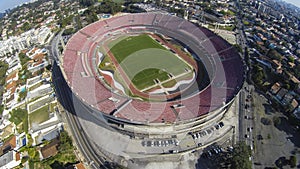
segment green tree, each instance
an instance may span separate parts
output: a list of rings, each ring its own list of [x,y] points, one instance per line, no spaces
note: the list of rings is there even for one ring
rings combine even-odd
[[[11,116],[9,120],[14,123],[16,124],[14,125],[19,125],[22,121],[25,117],[26,119],[27,114],[27,110],[18,108],[19,109],[14,109],[10,112]]]
[[[27,22],[26,22],[22,25],[21,30],[25,32],[31,29],[33,27]]]
[[[68,136],[67,132],[63,131],[60,133],[60,135],[59,140],[60,138],[60,144],[59,149],[60,151],[69,150],[72,146],[72,141],[70,137]]]
[[[95,2],[95,0],[79,0],[79,3],[84,6],[90,6],[94,4]]]
[[[244,142],[239,142],[234,148],[233,152],[233,156],[231,160],[231,169],[250,169],[252,168],[251,161],[250,162],[249,158],[251,155],[251,151],[249,146]]]
[[[258,64],[254,64],[256,65],[253,65],[253,68],[251,74],[252,72],[252,79],[256,84],[261,85],[262,85],[262,84],[264,80],[265,76],[262,66],[261,68]]]
[[[19,94],[19,101],[21,101],[25,99],[27,95],[27,90],[23,91],[20,91]]]
[[[297,161],[296,156],[292,155],[294,156],[290,156],[290,164],[291,168],[292,168],[296,167]]]
[[[240,45],[236,44],[234,45],[233,45],[238,51],[238,52],[242,53],[242,47]]]
[[[22,66],[23,66],[31,59],[27,56],[26,55],[26,54],[22,52],[19,53],[19,58]]]
[[[288,56],[288,61],[292,63],[296,62],[295,61],[295,58],[292,56]]]
[[[267,55],[266,56],[272,59],[275,59],[281,61],[283,57],[282,58],[281,54],[274,49],[270,49],[267,53]]]
[[[19,108],[12,110],[10,113],[11,116],[9,120],[15,124],[16,126],[20,124],[20,123],[24,124],[22,126],[22,131],[28,132],[28,115],[27,110]]]
[[[8,64],[6,62],[0,61],[0,85],[4,86],[3,85],[5,84],[6,72],[8,68]]]
[[[281,124],[281,120],[280,117],[276,116],[273,117],[273,122],[274,126],[277,126]]]
[[[0,114],[1,116],[4,110],[4,105],[0,105]]]

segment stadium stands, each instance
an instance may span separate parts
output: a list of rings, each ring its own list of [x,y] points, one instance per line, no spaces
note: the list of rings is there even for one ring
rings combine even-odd
[[[141,13],[139,14],[129,14],[98,21],[82,29],[74,35],[69,41],[63,55],[63,69],[65,77],[73,92],[81,98],[83,102],[96,108],[103,113],[132,122],[153,123],[170,123],[192,119],[224,107],[229,102],[232,100],[239,90],[243,82],[243,65],[240,56],[237,54],[235,49],[217,35],[205,28],[199,27],[181,18],[169,15],[158,13]],[[187,45],[197,56],[197,62],[202,62],[205,66],[211,81],[207,87],[197,93],[179,100],[159,102],[152,102],[129,98],[128,96],[121,96],[108,86],[103,80],[99,78],[95,66],[98,66],[98,56],[95,56],[97,46],[102,44],[102,42],[112,34],[120,34],[131,31],[137,33],[146,31],[160,33],[176,39]],[[185,58],[191,65],[197,66],[192,61]],[[171,106],[180,103],[180,107],[173,107]]]

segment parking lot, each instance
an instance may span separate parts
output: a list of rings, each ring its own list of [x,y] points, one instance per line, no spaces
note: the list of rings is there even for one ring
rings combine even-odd
[[[275,111],[269,103],[269,101],[259,94],[254,92],[253,97],[255,107],[254,108],[254,128],[253,132],[254,150],[254,163],[255,168],[262,169],[266,167],[275,167],[279,159],[283,157],[289,159],[291,155],[295,155],[298,160],[297,164],[299,169],[300,155],[299,149],[300,139],[300,133],[296,132],[295,128],[289,125],[286,117],[283,113]],[[274,117],[278,117],[281,119],[281,123],[279,126],[275,126],[272,121],[272,123],[268,125],[264,124],[262,119],[268,119],[272,120]],[[287,165],[281,168],[291,168]]]
[[[166,140],[154,140],[142,141],[142,145],[148,147],[156,147],[154,146],[161,147],[166,147],[174,145],[176,145],[176,147],[179,143],[180,142],[176,139],[168,139]]]

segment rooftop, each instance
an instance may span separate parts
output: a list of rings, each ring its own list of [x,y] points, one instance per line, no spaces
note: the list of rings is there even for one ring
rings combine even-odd
[[[52,142],[47,145],[43,147],[41,147],[41,152],[43,159],[50,158],[48,157],[54,156],[58,153],[58,149],[59,141],[58,139],[54,139]]]

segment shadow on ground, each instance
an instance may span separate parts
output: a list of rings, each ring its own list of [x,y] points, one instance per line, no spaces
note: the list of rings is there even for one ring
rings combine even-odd
[[[287,118],[283,116],[281,116],[280,118],[279,116],[280,122],[280,123],[276,125],[274,125],[277,129],[284,132],[288,135],[290,135],[290,136],[286,138],[289,139],[294,145],[296,147],[300,148],[300,134],[299,130],[296,130],[296,128],[290,125],[290,124]]]

